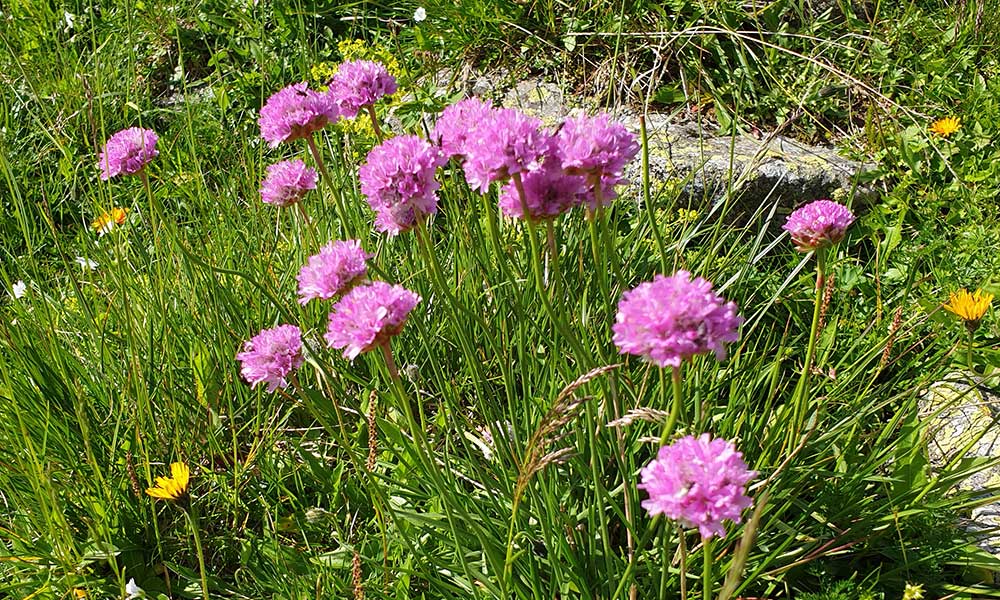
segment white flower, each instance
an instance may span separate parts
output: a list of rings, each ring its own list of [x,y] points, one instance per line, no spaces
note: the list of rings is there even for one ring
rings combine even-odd
[[[65,30],[68,31],[74,28],[75,15],[68,12],[64,12],[64,20],[66,24]]]
[[[12,287],[12,291],[13,297],[18,299],[22,298],[26,295],[27,291],[27,287],[26,283],[22,280],[18,280]]]
[[[427,16],[426,10],[422,7],[418,7],[415,12],[413,16],[413,20],[418,23],[424,21]]]
[[[75,258],[75,262],[79,264],[83,268],[87,270],[94,270],[99,267],[99,263],[84,257],[78,256]]]
[[[142,597],[144,594],[144,590],[138,586],[135,582],[134,578],[131,578],[125,587],[125,591],[128,595],[128,599],[133,599]]]

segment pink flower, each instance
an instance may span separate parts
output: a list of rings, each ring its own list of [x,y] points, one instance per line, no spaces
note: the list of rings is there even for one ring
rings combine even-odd
[[[642,283],[634,289],[624,293],[619,303],[613,339],[621,352],[645,357],[660,367],[679,367],[684,359],[712,351],[720,361],[727,355],[723,342],[735,342],[738,338],[738,329],[742,322],[734,302],[727,302],[712,291],[712,284],[701,277],[692,280],[689,272],[681,270],[670,277],[656,275],[652,282]]]
[[[99,155],[98,166],[101,170],[100,179],[105,180],[124,174],[138,174],[154,158],[159,154],[156,148],[158,137],[154,131],[137,127],[133,127],[117,132],[109,138]]]
[[[331,99],[336,102],[343,116],[350,118],[355,116],[361,108],[371,105],[384,96],[394,94],[397,90],[397,83],[395,79],[382,64],[370,61],[359,60],[342,63],[330,83],[328,93]]]
[[[745,493],[746,484],[758,475],[750,470],[733,444],[721,438],[713,439],[706,433],[699,437],[687,436],[659,449],[658,456],[642,469],[639,487],[647,492],[650,497],[641,503],[651,516],[661,514],[689,528],[697,528],[704,539],[725,535],[722,519],[740,523],[742,511],[752,505],[752,501]]]
[[[259,122],[262,136],[272,148],[276,147],[282,142],[308,137],[328,124],[336,121],[340,115],[337,105],[326,94],[308,89],[308,82],[303,82],[285,87],[271,96],[260,110]]]
[[[584,115],[565,119],[557,135],[555,147],[563,168],[573,174],[597,176],[608,175],[620,176],[625,165],[636,156],[639,150],[635,135],[626,130],[622,124],[612,121],[605,112],[592,117]]]
[[[358,240],[337,241],[329,243],[320,249],[319,253],[309,257],[306,265],[302,267],[298,276],[298,284],[299,304],[305,305],[311,299],[330,299],[345,292],[365,277],[367,273],[366,261],[369,257],[362,248]]]
[[[337,302],[329,316],[328,330],[324,337],[331,348],[343,349],[343,357],[352,360],[361,353],[369,351],[389,342],[392,336],[397,335],[403,328],[410,312],[421,299],[418,295],[401,286],[376,281],[352,289]]]
[[[528,212],[527,217],[535,221],[554,218],[580,203],[586,189],[585,178],[578,176],[568,175],[553,161],[546,161],[541,168],[524,172],[522,178]],[[506,216],[525,219],[522,203],[514,182],[510,181],[502,188],[498,206]]]
[[[432,138],[440,147],[445,157],[462,156],[466,154],[466,141],[472,129],[484,121],[491,118],[496,111],[490,101],[483,101],[476,97],[472,97],[460,101],[445,108],[436,121]]]
[[[823,199],[812,202],[803,206],[795,211],[789,216],[783,229],[789,232],[794,243],[799,251],[806,252],[837,244],[844,238],[847,228],[855,221],[855,216],[847,207],[835,202]]]
[[[287,376],[302,365],[304,360],[301,350],[302,346],[300,329],[293,325],[282,325],[275,328],[262,330],[249,341],[244,343],[243,352],[236,354],[236,359],[242,362],[241,375],[253,387],[265,381],[268,385],[268,392],[272,392],[279,387],[288,387]]]
[[[418,136],[406,135],[389,139],[372,149],[367,156],[367,162],[359,170],[362,191],[365,195],[371,208],[377,212],[376,229],[396,235],[413,227],[421,215],[435,213],[437,209],[437,191],[439,184],[435,178],[436,170],[443,160],[439,150]]]
[[[465,143],[466,160],[464,166],[467,181],[471,187],[485,193],[492,181],[505,181],[513,174],[538,168],[543,158],[550,150],[553,136],[542,129],[542,122],[513,109],[501,109],[494,111],[471,129]]]
[[[300,160],[292,160],[290,161],[283,161],[270,165],[267,169],[267,175],[263,181],[260,190],[262,201],[266,203],[281,207],[293,205],[301,199],[308,191],[316,188],[317,172]]]

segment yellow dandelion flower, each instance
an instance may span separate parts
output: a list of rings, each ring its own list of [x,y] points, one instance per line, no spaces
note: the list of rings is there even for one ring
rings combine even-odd
[[[171,471],[171,477],[157,477],[155,486],[146,489],[146,493],[152,497],[162,499],[174,501],[181,499],[187,495],[190,477],[190,470],[185,463],[175,462],[170,465]]]
[[[117,225],[121,225],[125,223],[127,216],[127,209],[116,207],[109,212],[105,212],[91,223],[91,227],[101,235],[109,232]]]
[[[931,125],[930,130],[934,133],[942,137],[946,137],[960,129],[961,125],[960,119],[956,117],[946,117],[936,121]]]
[[[79,599],[83,599],[88,597],[86,591],[80,588],[73,588],[72,593],[74,598]]]
[[[980,321],[988,310],[994,295],[981,290],[977,290],[971,294],[964,288],[950,294],[949,302],[942,306],[965,321],[967,327],[973,330],[978,327]]]
[[[914,584],[906,583],[903,595],[903,600],[922,600],[924,596],[923,595],[924,590],[922,584]]]

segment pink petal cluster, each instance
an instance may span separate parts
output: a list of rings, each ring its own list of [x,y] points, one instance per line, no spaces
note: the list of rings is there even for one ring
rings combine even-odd
[[[330,97],[337,105],[342,115],[349,118],[356,116],[361,108],[371,105],[384,96],[394,94],[397,90],[397,82],[384,65],[373,61],[357,60],[342,63],[330,83],[328,93]]]
[[[620,177],[625,165],[636,156],[639,150],[639,145],[634,134],[630,133],[622,124],[614,121],[605,112],[592,117],[584,115],[565,119],[556,137],[555,147],[563,168],[569,173],[594,176],[602,176],[611,175]]]
[[[98,166],[101,171],[100,178],[105,180],[124,174],[137,174],[154,158],[159,154],[156,148],[158,137],[154,131],[137,127],[132,127],[113,134],[108,140],[99,155]]]
[[[282,325],[274,328],[262,330],[249,341],[244,344],[243,351],[236,355],[236,359],[242,362],[241,375],[253,387],[265,381],[268,385],[268,391],[272,392],[279,387],[285,388],[288,384],[287,376],[303,364],[301,333],[300,329],[293,325]]]
[[[501,109],[495,111],[472,129],[465,142],[466,159],[464,165],[466,178],[470,186],[484,193],[492,181],[505,181],[513,174],[538,168],[546,154],[550,152],[553,140],[551,134],[543,129],[541,121],[512,109]]]
[[[352,289],[337,302],[329,316],[328,330],[324,337],[331,348],[343,349],[343,357],[352,360],[358,355],[388,343],[391,338],[402,330],[410,312],[421,299],[419,295],[401,286],[376,281]]]
[[[370,257],[362,248],[359,240],[333,241],[322,247],[318,253],[309,257],[307,264],[302,267],[298,275],[298,285],[299,303],[304,305],[311,299],[327,300],[343,293],[362,280],[367,274],[366,260]]]
[[[375,223],[377,230],[396,235],[413,227],[421,215],[436,213],[438,199],[435,191],[440,187],[435,175],[437,167],[442,164],[443,158],[438,149],[418,136],[406,135],[389,139],[372,149],[367,156],[367,162],[359,170],[362,191],[371,207],[377,214]]]
[[[796,210],[789,216],[783,229],[789,232],[794,243],[799,251],[807,252],[839,243],[844,238],[847,228],[855,221],[855,216],[847,207],[835,202],[823,199],[812,202]]]
[[[686,436],[667,446],[661,447],[656,458],[643,468],[638,488],[646,491],[650,497],[641,503],[651,516],[661,514],[689,528],[697,528],[703,538],[724,537],[725,533],[722,523],[724,519],[738,524],[741,520],[741,512],[753,504],[745,492],[746,484],[758,474],[749,470],[741,455],[731,443],[721,438],[713,439],[706,433],[699,437]]]
[[[473,129],[491,118],[496,110],[492,106],[490,101],[483,101],[476,97],[469,97],[445,108],[437,120],[431,137],[439,146],[445,157],[466,156],[466,142]]]
[[[669,277],[658,275],[650,282],[646,282],[623,294],[618,306],[616,321],[613,327],[613,340],[621,352],[645,357],[660,367],[679,367],[684,359],[712,351],[720,361],[726,357],[724,343],[737,341],[742,318],[738,315],[735,303],[726,301],[712,291],[712,283],[700,277],[692,280],[689,272],[681,270]]]
[[[276,147],[282,142],[308,137],[328,124],[336,121],[340,115],[338,106],[327,94],[308,89],[308,82],[303,82],[285,87],[271,96],[260,110],[259,124],[262,136],[272,148]]]
[[[585,195],[587,188],[585,179],[580,176],[568,175],[552,161],[546,161],[541,168],[525,172],[522,176],[522,180],[528,214],[526,218],[536,221],[554,218],[579,204]],[[514,182],[510,181],[502,189],[498,205],[505,215],[525,220],[524,208]]]
[[[283,161],[270,165],[267,169],[267,174],[261,185],[260,194],[263,202],[281,207],[292,205],[299,201],[308,191],[316,188],[317,174],[315,170],[309,167],[302,160]]]

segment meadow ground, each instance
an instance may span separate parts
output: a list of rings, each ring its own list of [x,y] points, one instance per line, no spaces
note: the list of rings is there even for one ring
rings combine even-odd
[[[984,0],[852,3],[622,0],[361,2],[46,2],[13,0],[0,8],[0,206],[0,598],[738,598],[877,599],[1000,596],[991,578],[1000,566],[962,526],[974,508],[998,501],[995,489],[959,490],[956,483],[998,467],[995,459],[962,457],[931,471],[919,395],[951,372],[993,389],[1000,357],[988,293],[997,291],[1000,88],[997,7]],[[598,121],[568,122],[556,133],[509,113],[482,112],[452,128],[458,155],[444,161],[432,134],[443,110],[465,96],[456,84],[465,68],[555,80],[596,111],[626,107],[715,124],[725,133],[776,130],[875,164],[869,181],[885,193],[865,208],[848,195],[834,199],[857,217],[768,223],[766,211],[742,226],[707,206],[682,204],[678,186],[644,182],[639,193],[612,198],[618,161],[645,159],[646,144]],[[364,251],[346,278],[344,261],[300,274],[328,241],[354,239]],[[347,76],[342,63],[377,60],[387,73]],[[578,139],[612,148],[596,159]],[[961,287],[986,294],[962,300]],[[683,270],[712,283],[693,285]]]

